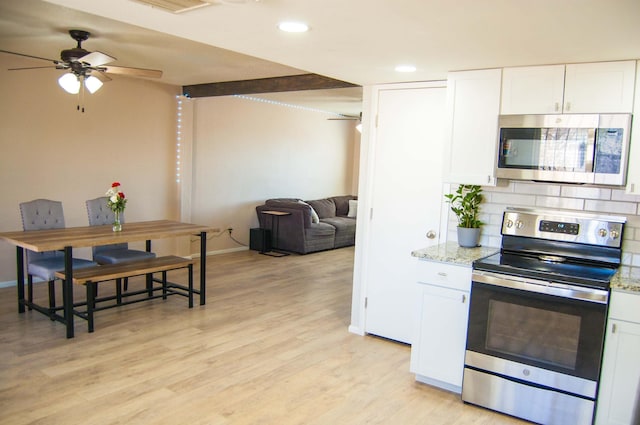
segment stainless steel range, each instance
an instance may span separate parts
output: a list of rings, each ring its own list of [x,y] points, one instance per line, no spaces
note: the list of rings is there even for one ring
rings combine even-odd
[[[614,216],[595,216],[579,212],[570,214],[543,210],[507,209],[503,216],[501,249],[499,253],[474,262],[462,395],[463,401],[543,424],[592,424],[594,415],[606,322],[610,281],[620,263],[622,235],[626,218]]]

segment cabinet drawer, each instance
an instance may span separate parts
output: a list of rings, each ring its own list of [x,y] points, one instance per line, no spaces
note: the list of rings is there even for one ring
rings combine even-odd
[[[419,283],[423,283],[440,286],[470,292],[472,271],[470,266],[457,265],[425,260],[418,260],[416,277]]]
[[[637,323],[640,323],[640,309],[637,307],[640,306],[640,293],[636,294],[614,290],[611,293],[611,297],[609,311],[609,318],[614,319]]]

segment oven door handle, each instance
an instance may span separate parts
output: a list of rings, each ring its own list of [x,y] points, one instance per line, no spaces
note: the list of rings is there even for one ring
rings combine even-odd
[[[580,287],[558,283],[514,276],[474,270],[472,276],[472,281],[502,287],[528,291],[578,300],[602,304],[608,304],[608,291],[597,289],[584,287]]]

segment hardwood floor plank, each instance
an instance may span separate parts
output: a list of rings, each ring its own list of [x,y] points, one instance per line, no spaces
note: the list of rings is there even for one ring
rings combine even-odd
[[[353,247],[318,253],[274,258],[247,251],[209,257],[207,272],[207,305],[188,309],[186,299],[178,296],[96,312],[96,331],[89,335],[84,320],[76,320],[76,337],[67,341],[64,327],[33,311],[17,314],[15,288],[0,288],[0,319],[4,325],[0,331],[0,424],[93,424],[97,425],[130,424],[176,425],[287,424],[444,424],[455,425],[524,424],[520,420],[462,403],[459,396],[418,383],[409,371],[410,346],[379,338],[349,334],[353,256]],[[47,300],[46,284],[36,284],[36,299]],[[114,285],[102,284],[100,296],[115,292]],[[130,288],[143,288],[144,278],[130,280]],[[186,279],[186,272],[178,271],[174,280]],[[77,299],[84,299],[83,287],[75,291]]]

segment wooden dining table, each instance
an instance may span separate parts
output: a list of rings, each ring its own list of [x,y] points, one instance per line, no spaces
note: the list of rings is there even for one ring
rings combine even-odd
[[[29,303],[25,298],[25,274],[24,253],[25,249],[37,252],[53,251],[57,250],[65,252],[65,278],[63,282],[63,316],[55,318],[66,325],[66,338],[74,338],[73,289],[73,276],[72,261],[74,248],[91,247],[117,243],[146,241],[146,250],[151,252],[151,240],[191,235],[200,236],[200,287],[199,291],[200,305],[204,305],[206,301],[206,234],[213,229],[207,226],[168,220],[155,220],[157,221],[129,222],[124,225],[122,231],[114,232],[111,225],[97,226],[72,227],[58,229],[0,232],[0,240],[4,240],[16,247],[18,313],[24,313]]]

